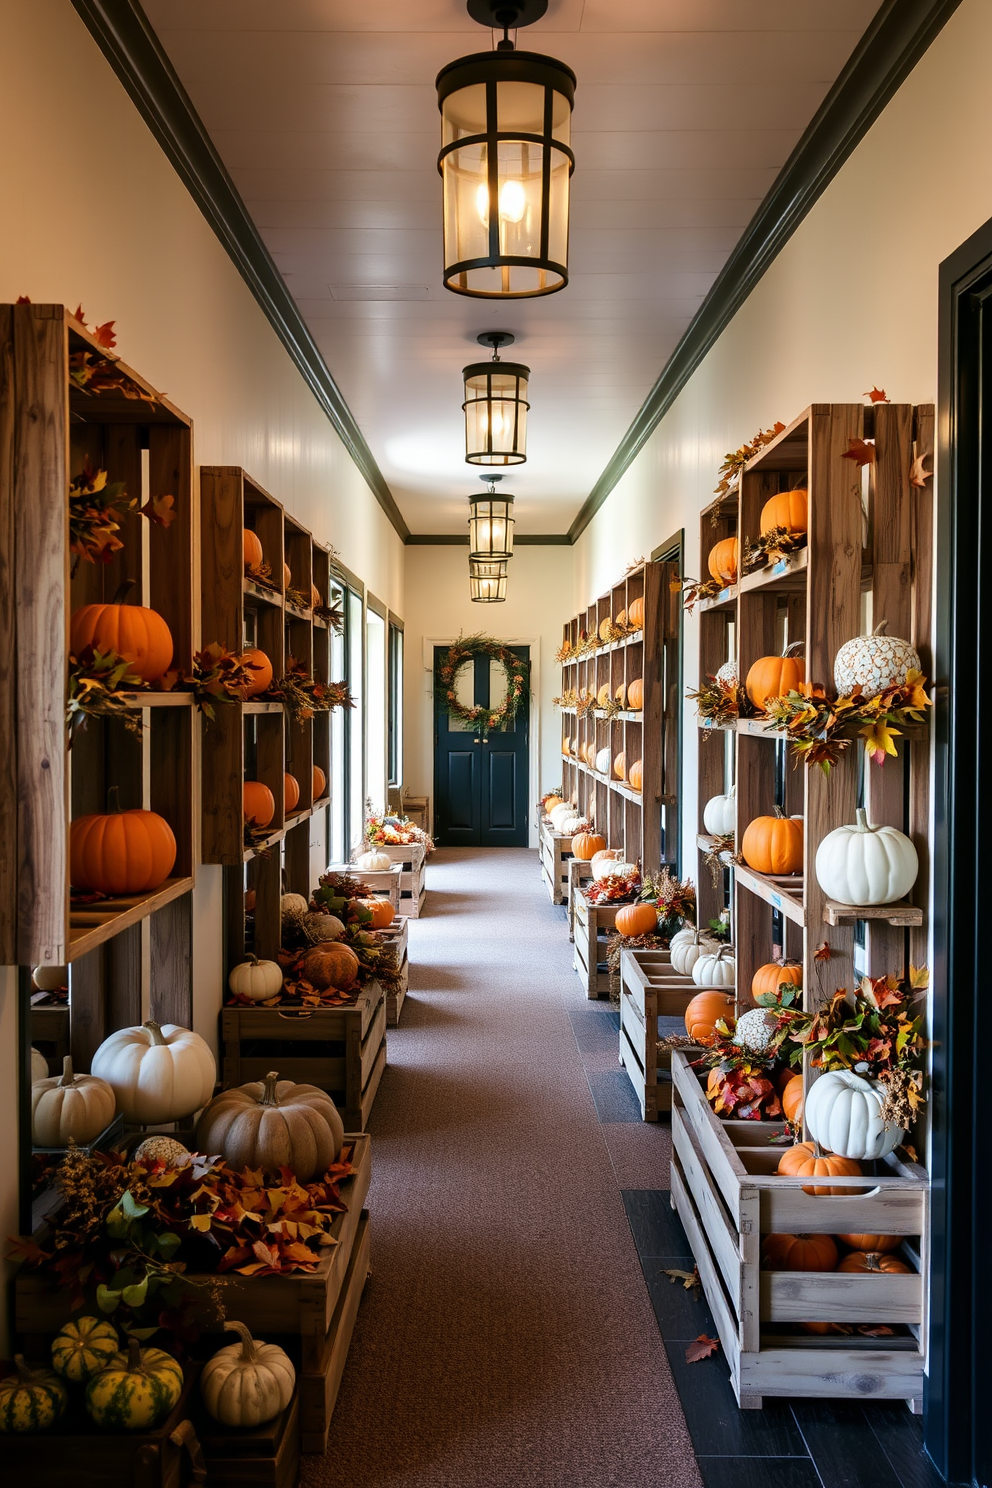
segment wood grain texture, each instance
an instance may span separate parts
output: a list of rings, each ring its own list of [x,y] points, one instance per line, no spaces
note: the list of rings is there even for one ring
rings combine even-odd
[[[15,724],[16,684],[15,656],[17,643],[16,619],[15,494],[15,450],[16,402],[12,306],[0,304],[0,965],[14,965],[17,958],[17,754]]]
[[[158,911],[150,920],[151,958],[150,1015],[158,1023],[172,1023],[191,1029],[193,1016],[192,995],[192,894],[185,894]]]

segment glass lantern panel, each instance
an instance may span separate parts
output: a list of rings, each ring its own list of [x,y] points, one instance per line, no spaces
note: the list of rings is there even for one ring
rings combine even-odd
[[[512,132],[543,135],[544,121],[545,87],[541,84],[507,80],[497,82],[497,128],[499,132]]]
[[[552,110],[552,135],[555,140],[566,145],[570,145],[570,126],[572,110],[567,98],[562,93],[554,92]]]
[[[548,258],[553,262],[567,265],[568,249],[569,199],[570,182],[568,157],[558,151],[553,151],[549,198]]]
[[[501,255],[536,258],[540,256],[541,244],[543,147],[526,141],[504,141],[498,143],[499,234]]]
[[[489,235],[488,155],[485,143],[463,146],[446,156],[442,162],[444,198],[444,248],[445,264],[450,265],[473,259],[489,257]]]
[[[442,106],[442,144],[447,145],[468,136],[486,133],[486,88],[484,82],[459,89],[446,97]]]

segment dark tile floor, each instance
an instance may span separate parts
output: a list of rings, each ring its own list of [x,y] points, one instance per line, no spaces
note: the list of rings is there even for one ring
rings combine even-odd
[[[693,1261],[686,1236],[665,1190],[627,1190],[623,1195],[626,1211],[706,1488],[942,1488],[943,1480],[923,1452],[921,1423],[901,1404],[769,1400],[761,1411],[739,1411],[725,1365],[720,1355],[689,1365],[685,1359],[685,1346],[703,1332],[715,1336],[715,1325],[706,1305],[664,1274],[667,1268],[692,1269]]]

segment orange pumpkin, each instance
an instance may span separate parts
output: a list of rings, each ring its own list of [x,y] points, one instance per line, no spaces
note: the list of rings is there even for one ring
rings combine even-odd
[[[599,689],[597,695],[597,702],[599,706],[604,707],[609,703],[611,690],[609,683],[604,683]]]
[[[385,929],[392,924],[395,917],[395,912],[391,902],[388,898],[376,897],[364,902],[372,917],[371,922],[371,928],[375,930]]]
[[[172,871],[177,855],[176,840],[170,827],[163,817],[152,811],[133,809],[79,817],[70,823],[70,884],[77,890],[119,897],[145,893],[158,888]]]
[[[325,773],[321,767],[314,765],[312,768],[312,797],[314,802],[318,801],[323,798],[326,788],[326,777]]]
[[[287,772],[284,776],[284,807],[287,814],[295,810],[300,800],[300,787],[296,778]]]
[[[790,532],[806,532],[808,525],[808,494],[805,489],[800,488],[794,490],[782,492],[772,497],[764,504],[760,516],[760,533],[765,534],[777,528],[783,528]]]
[[[780,1097],[783,1111],[787,1120],[795,1126],[802,1120],[804,1094],[803,1079],[799,1073],[791,1076],[782,1091]]]
[[[622,629],[626,628],[628,621],[628,617],[626,609],[621,609],[616,618],[616,623],[618,628]]]
[[[642,787],[642,778],[643,768],[641,759],[631,763],[628,773],[628,782],[631,788],[635,791],[641,791]]]
[[[751,990],[752,996],[756,997],[760,994],[777,995],[780,985],[785,984],[802,987],[802,967],[800,962],[789,960],[782,962],[771,962],[759,967],[752,977]]]
[[[256,568],[263,560],[263,550],[261,542],[256,533],[245,527],[243,535],[243,547],[244,567],[249,568]]]
[[[319,607],[321,603],[321,599],[319,591],[315,583],[311,582],[311,607],[315,609]]]
[[[707,562],[711,577],[725,585],[735,583],[738,575],[739,545],[736,536],[718,541],[710,550]]]
[[[696,1041],[711,1036],[715,1031],[716,1022],[721,1019],[733,1025],[734,998],[718,990],[706,990],[695,995],[687,1006],[684,1017],[687,1034]]]
[[[881,1235],[843,1234],[838,1236],[842,1243],[857,1251],[879,1254],[886,1253],[898,1247],[904,1237],[896,1235]]]
[[[626,773],[626,754],[622,751],[615,756],[613,767],[616,778],[624,781]]]
[[[805,1141],[785,1150],[779,1161],[777,1171],[782,1175],[817,1178],[827,1178],[833,1176],[860,1176],[862,1169],[857,1161],[832,1154],[816,1155],[814,1144]],[[852,1187],[804,1186],[803,1192],[817,1196],[824,1195],[853,1196],[859,1191]]]
[[[805,679],[805,666],[802,658],[787,656],[766,656],[755,661],[749,669],[745,683],[746,693],[756,708],[763,711],[769,699],[781,696],[798,687]]]
[[[913,1274],[912,1269],[908,1264],[893,1255],[881,1252],[867,1252],[858,1250],[848,1253],[835,1269],[839,1272],[875,1274],[879,1273],[894,1274]]]
[[[756,817],[746,828],[741,845],[741,852],[745,862],[757,872],[775,876],[793,875],[802,872],[804,832],[802,820],[785,817],[777,807],[776,815]]]
[[[646,903],[624,906],[617,911],[615,925],[617,932],[624,936],[651,935],[657,927],[657,912],[654,906]]]
[[[285,561],[283,567],[284,588],[290,587],[292,583],[292,575],[290,567]]]
[[[627,708],[632,711],[637,711],[642,709],[643,705],[643,680],[640,678],[632,680],[628,685],[627,692]]]
[[[244,906],[246,912],[254,912],[256,904],[256,892],[255,888],[248,888],[245,893]]]
[[[322,942],[304,957],[303,966],[304,975],[311,985],[320,990],[332,987],[340,991],[348,991],[353,987],[359,968],[359,959],[351,948],[338,942]]]
[[[624,683],[621,683],[617,688],[615,692],[615,701],[619,704],[622,709],[625,706],[626,696],[626,687]]]
[[[244,664],[253,669],[251,673],[251,679],[244,688],[245,699],[254,697],[263,692],[270,686],[273,678],[273,669],[271,661],[264,652],[256,648],[251,648],[243,653],[241,659]]]
[[[129,670],[148,682],[158,681],[169,669],[173,656],[173,642],[170,630],[164,619],[153,610],[139,605],[125,604],[122,599],[132,585],[128,584],[121,587],[113,603],[84,605],[72,614],[70,625],[70,649],[77,656],[87,647],[104,652],[113,651],[129,663]]]
[[[582,832],[573,837],[571,843],[571,851],[574,857],[583,861],[590,861],[595,853],[605,850],[607,846],[605,838],[595,833]]]
[[[833,1238],[827,1234],[800,1234],[796,1235],[769,1233],[762,1242],[762,1258],[766,1268],[772,1270],[823,1272],[833,1271],[837,1268],[838,1250]]]
[[[252,821],[258,827],[268,826],[275,813],[275,801],[271,790],[259,781],[245,781],[243,787],[243,813],[246,821]]]
[[[607,616],[602,619],[599,623],[598,632],[600,639],[605,642],[610,641],[613,623],[612,618]]]
[[[628,607],[627,614],[628,623],[635,628],[642,628],[644,616],[644,602],[643,598],[635,598]]]

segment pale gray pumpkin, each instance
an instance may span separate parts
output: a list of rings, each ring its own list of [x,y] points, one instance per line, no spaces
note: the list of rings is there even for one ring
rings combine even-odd
[[[338,1157],[344,1137],[343,1123],[330,1095],[314,1086],[279,1080],[277,1072],[270,1072],[262,1082],[253,1082],[221,1092],[203,1110],[196,1131],[196,1149],[206,1154],[221,1153],[228,1165],[238,1171],[247,1167],[276,1173],[283,1166],[290,1168],[302,1184],[321,1176]]]

